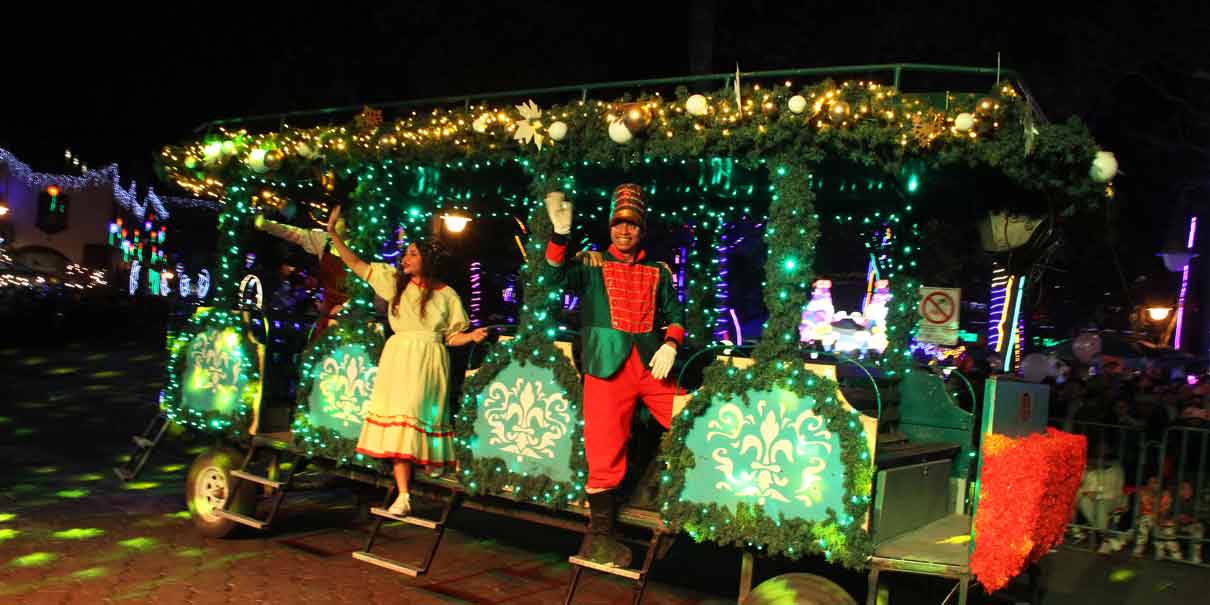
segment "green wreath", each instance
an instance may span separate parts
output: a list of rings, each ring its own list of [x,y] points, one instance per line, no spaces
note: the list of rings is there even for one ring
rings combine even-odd
[[[561,300],[561,294],[540,277],[546,243],[553,229],[542,205],[533,205],[528,222],[530,237],[527,246],[529,262],[521,268],[526,285],[523,294],[522,322],[516,339],[510,342],[492,345],[478,372],[465,381],[461,408],[455,426],[456,452],[461,468],[459,480],[471,493],[499,495],[536,502],[555,508],[561,508],[581,498],[587,475],[587,464],[583,448],[582,409],[583,393],[579,374],[574,366],[554,344],[556,333],[555,312]],[[501,371],[513,363],[523,366],[530,364],[552,371],[557,383],[566,393],[572,415],[571,456],[567,462],[573,481],[558,481],[544,474],[529,475],[510,471],[507,462],[499,458],[477,459],[472,454],[475,424],[483,393]],[[547,184],[544,179],[536,179],[532,191],[544,191]]]
[[[254,408],[259,405],[261,393],[257,345],[253,342],[246,330],[251,329],[240,311],[211,307],[201,307],[168,342],[166,367],[167,381],[161,393],[161,406],[171,421],[205,433],[217,433],[233,440],[245,439],[251,426]],[[220,374],[238,373],[230,376],[231,382],[244,385],[229,411],[195,409],[187,403],[190,376],[184,376],[188,361],[185,356],[199,336],[209,331],[216,332],[223,340],[218,350],[212,348],[204,353],[202,361],[227,361],[229,367],[215,369]],[[223,356],[233,350],[238,352],[238,371],[230,368],[230,356]],[[208,382],[197,389],[221,388]],[[209,380],[209,375],[200,378]]]
[[[351,440],[329,428],[313,424],[310,419],[311,408],[310,399],[313,391],[320,378],[321,363],[338,349],[352,345],[361,347],[375,365],[378,361],[385,343],[382,332],[372,326],[368,329],[362,326],[371,322],[373,318],[352,314],[327,328],[322,338],[306,347],[303,352],[299,373],[301,378],[297,392],[296,409],[293,425],[294,443],[310,456],[320,456],[343,463],[351,461],[368,466],[374,465],[356,451],[356,439]]]

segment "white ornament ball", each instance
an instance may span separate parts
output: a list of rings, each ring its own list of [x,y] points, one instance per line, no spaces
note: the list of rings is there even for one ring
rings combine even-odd
[[[1115,156],[1112,152],[1104,151],[1098,151],[1093,161],[1089,172],[1090,176],[1095,182],[1102,183],[1108,182],[1114,178],[1118,171],[1118,163]]]
[[[488,126],[486,116],[481,116],[472,121],[472,126],[474,131],[481,134],[486,132]]]
[[[964,111],[956,116],[954,124],[958,131],[965,132],[970,131],[974,125],[974,115]]]
[[[696,116],[705,116],[708,112],[708,100],[704,95],[698,94],[694,94],[687,99],[686,104],[686,109],[689,114]]]
[[[254,172],[261,173],[266,172],[268,169],[265,163],[265,159],[266,151],[262,149],[255,149],[250,152],[245,162]]]
[[[615,143],[624,144],[630,141],[633,137],[633,135],[622,120],[614,120],[609,127],[609,136]]]
[[[555,141],[563,140],[566,136],[568,127],[563,121],[555,121],[548,128],[548,133],[550,138]]]
[[[790,111],[796,114],[800,114],[804,112],[807,106],[807,99],[801,95],[795,95],[789,99],[788,104]]]

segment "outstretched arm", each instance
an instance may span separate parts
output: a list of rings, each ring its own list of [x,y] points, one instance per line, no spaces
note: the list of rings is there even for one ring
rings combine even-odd
[[[481,343],[487,338],[487,329],[482,327],[466,332],[460,332],[450,335],[446,341],[448,346],[455,347],[463,346],[472,342]]]
[[[332,248],[343,262],[361,279],[368,279],[370,266],[348,247],[336,231],[335,226],[342,210],[337,206],[330,215],[327,227],[327,232],[332,244]]]
[[[281,223],[266,219],[258,214],[254,222],[255,227],[275,237],[302,247],[307,253],[317,255],[321,253],[328,239],[325,233],[317,229],[305,229]]]

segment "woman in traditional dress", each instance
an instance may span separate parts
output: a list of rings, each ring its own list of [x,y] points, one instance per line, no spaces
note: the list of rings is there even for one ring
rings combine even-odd
[[[408,246],[398,267],[385,263],[367,263],[350,250],[334,227],[341,213],[338,206],[329,217],[328,230],[334,250],[358,277],[368,282],[376,294],[389,302],[388,317],[393,334],[386,342],[380,358],[368,410],[357,446],[357,452],[376,458],[391,459],[400,495],[388,509],[392,515],[405,516],[410,513],[409,475],[413,464],[427,467],[431,475],[439,475],[455,463],[452,441],[453,429],[446,412],[450,367],[447,347],[483,342],[487,334],[485,327],[466,332],[469,320],[457,292],[436,278],[438,261],[443,252],[439,242],[418,240]]]

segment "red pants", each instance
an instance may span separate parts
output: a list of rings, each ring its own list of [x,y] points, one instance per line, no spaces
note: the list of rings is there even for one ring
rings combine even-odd
[[[608,379],[584,375],[584,438],[589,474],[587,488],[608,489],[616,487],[621,481],[626,471],[627,447],[636,400],[641,398],[655,419],[667,430],[670,426],[674,395],[678,394],[673,379],[656,380],[634,347],[619,370]]]

